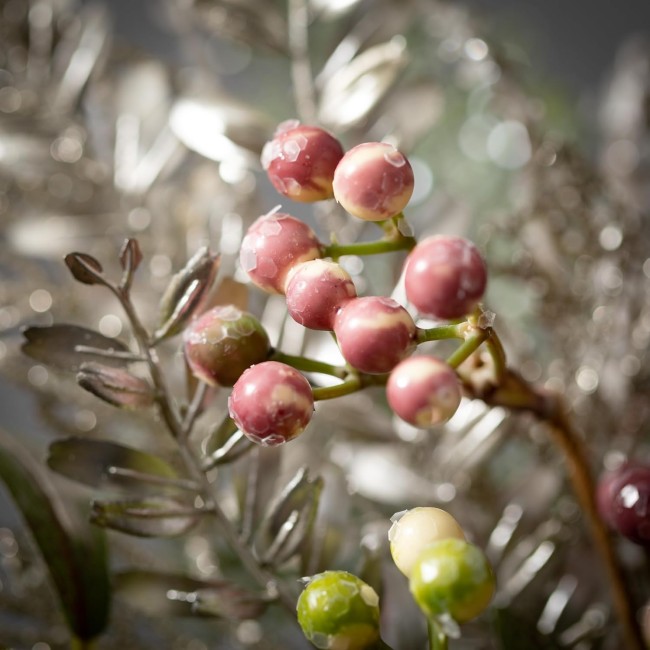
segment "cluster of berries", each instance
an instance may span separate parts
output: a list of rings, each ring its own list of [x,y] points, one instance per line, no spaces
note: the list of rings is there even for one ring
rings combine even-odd
[[[456,520],[445,511],[431,507],[419,507],[393,516],[393,525],[389,531],[390,549],[395,564],[409,580],[410,590],[416,602],[428,619],[441,626],[448,634],[453,633],[456,625],[473,619],[486,609],[492,598],[495,588],[495,578],[489,562],[481,549],[466,541],[464,532]],[[298,601],[297,611],[299,623],[306,637],[319,649],[343,648],[357,650],[379,647],[379,598],[375,590],[359,578],[345,571],[326,571],[309,579]]]
[[[447,421],[457,409],[462,395],[455,371],[443,361],[430,356],[410,356],[416,347],[418,329],[410,313],[392,298],[377,296],[358,296],[353,280],[343,267],[326,256],[327,248],[306,223],[287,213],[273,211],[257,219],[246,232],[240,252],[240,265],[255,285],[269,293],[284,294],[290,317],[308,329],[333,331],[345,361],[356,373],[390,374],[386,387],[388,403],[397,415],[410,424],[424,428]],[[263,445],[277,445],[298,436],[312,417],[314,400],[311,386],[301,372],[281,362],[267,360],[270,349],[268,338],[254,316],[223,306],[199,318],[185,333],[185,356],[196,375],[211,383],[234,386],[228,403],[232,419],[249,438]],[[349,213],[363,220],[377,221],[400,217],[414,190],[413,169],[404,155],[387,143],[363,143],[345,153],[338,140],[322,129],[291,122],[282,124],[261,157],[270,180],[281,194],[298,201],[316,201],[334,197]],[[460,237],[432,236],[417,244],[407,257],[404,273],[406,297],[420,314],[438,319],[457,319],[471,313],[483,295],[487,279],[486,265],[474,244]]]

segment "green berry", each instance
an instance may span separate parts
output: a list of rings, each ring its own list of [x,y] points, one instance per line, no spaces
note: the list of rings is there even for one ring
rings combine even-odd
[[[318,648],[324,650],[362,650],[370,648],[379,641],[379,598],[374,589],[357,577],[345,571],[326,571],[311,578],[298,600],[297,607],[298,621],[307,639]]]
[[[489,604],[495,591],[495,578],[489,562],[481,549],[461,539],[449,538],[432,543],[421,553],[412,570],[410,581],[410,589],[417,603],[427,617],[432,619],[447,615],[460,624],[478,616]]]

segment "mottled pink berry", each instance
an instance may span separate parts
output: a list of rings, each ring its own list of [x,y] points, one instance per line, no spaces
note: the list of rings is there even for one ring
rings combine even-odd
[[[262,289],[270,293],[283,293],[287,275],[292,266],[302,262],[322,257],[322,246],[312,229],[302,221],[288,214],[277,212],[259,217],[249,228],[243,240],[240,252],[240,265],[247,272],[252,282]]]
[[[232,304],[213,308],[195,320],[184,332],[184,350],[186,359],[193,374],[211,385],[232,386],[247,368],[266,359],[270,349],[270,343],[266,332],[260,322],[251,314],[240,310]]]
[[[461,401],[460,383],[453,369],[443,361],[429,356],[416,356],[403,361],[394,368],[389,378],[386,389],[387,399],[391,408],[402,420],[419,428],[428,428],[446,421],[454,415]]]
[[[363,372],[379,374],[389,372],[403,359],[413,352],[415,341],[416,327],[410,314],[392,298],[370,296],[353,299],[343,305],[337,313],[334,323],[334,331],[343,356],[350,365]]]
[[[404,278],[407,298],[421,314],[441,319],[451,319],[460,318],[471,313],[483,296],[487,282],[487,271],[485,263],[476,246],[468,240],[458,237],[438,235],[424,239],[413,249],[406,261]]]
[[[244,372],[234,386],[228,401],[229,412],[239,429],[252,441],[263,446],[275,446],[295,438],[306,428],[313,414],[314,404],[312,389],[308,381],[300,372],[285,364],[273,361],[266,361],[253,366]]]
[[[334,173],[333,189],[335,198],[350,214],[367,221],[378,221],[387,219],[400,213],[410,200],[414,186],[414,178],[412,168],[406,157],[391,144],[374,142],[361,144],[348,151],[341,160]]]
[[[335,169],[344,152],[338,140],[325,130],[315,126],[301,125],[296,121],[286,121],[279,126],[272,140],[264,146],[261,162],[271,182],[277,191],[288,198],[301,202],[313,202],[333,197],[332,183]]]
[[[617,469],[602,476],[598,481],[597,499],[599,510],[604,520],[616,531],[638,544],[650,547],[650,466],[634,463],[627,463]]]
[[[356,290],[350,275],[337,263],[320,259],[315,259],[295,266],[289,273],[286,285],[286,301],[288,312],[295,321],[308,328],[318,330],[333,330],[335,314],[343,304],[356,296]]]

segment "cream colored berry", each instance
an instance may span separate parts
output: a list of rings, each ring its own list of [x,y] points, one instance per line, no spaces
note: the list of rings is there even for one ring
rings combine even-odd
[[[409,578],[413,568],[421,552],[432,543],[447,538],[465,539],[464,532],[456,520],[448,513],[441,509],[433,507],[417,507],[410,510],[397,513],[390,520],[394,523],[389,531],[390,550],[394,561],[399,570]]]

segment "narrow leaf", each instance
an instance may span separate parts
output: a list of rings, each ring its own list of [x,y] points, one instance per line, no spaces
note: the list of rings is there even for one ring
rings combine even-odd
[[[154,395],[152,387],[144,380],[135,376],[123,369],[115,368],[92,362],[82,364],[76,378],[80,386],[108,403],[120,408],[131,409],[144,408],[152,405],[154,401]]]
[[[117,596],[132,606],[150,615],[159,617],[199,615],[205,616],[222,617],[233,620],[241,620],[259,617],[266,607],[266,602],[261,596],[226,580],[214,580],[204,581],[177,574],[138,570],[123,571],[115,576],[114,585]]]
[[[90,639],[98,635],[107,626],[110,596],[104,535],[100,531],[74,526],[63,506],[58,495],[41,467],[11,436],[0,429],[0,479],[4,482],[30,529],[47,565],[69,626],[73,633],[81,639]]]
[[[261,554],[265,563],[279,565],[291,558],[310,535],[312,530],[323,485],[322,478],[310,479],[305,468],[301,468],[271,504],[256,534],[255,546]]]
[[[114,366],[124,366],[127,362],[124,358],[110,357],[111,353],[125,354],[129,352],[129,348],[119,340],[103,336],[97,332],[79,326],[66,324],[59,324],[51,326],[31,326],[22,331],[25,341],[22,346],[23,353],[35,360],[61,370],[76,372],[84,362],[97,360],[97,355],[87,352],[82,352],[77,349],[92,348],[104,353],[101,360],[104,364]]]
[[[103,269],[98,260],[91,256],[84,253],[74,252],[65,256],[64,260],[69,269],[76,280],[84,284],[92,285],[99,284],[107,284],[102,275]]]
[[[130,274],[134,272],[139,266],[142,261],[143,257],[138,241],[132,238],[129,238],[124,241],[119,255],[119,259],[122,269]]]
[[[128,534],[140,537],[174,537],[184,534],[196,524],[202,513],[191,506],[172,499],[152,497],[148,499],[138,500],[110,501],[94,501],[92,504],[91,521],[99,526],[113,529]]]
[[[200,589],[193,594],[194,600],[192,611],[197,615],[224,618],[231,620],[245,620],[258,618],[266,610],[267,603],[257,594],[233,585],[225,584],[218,586]]]
[[[137,490],[148,492],[154,490],[158,493],[165,487],[161,484],[165,479],[176,480],[178,476],[174,469],[163,459],[139,450],[108,441],[87,439],[79,437],[71,437],[66,439],[57,441],[50,445],[47,463],[52,470],[70,479],[91,487],[101,489]]]
[[[190,318],[198,312],[205,302],[216,277],[219,267],[220,259],[218,255],[212,255],[207,248],[203,246],[188,262],[184,268],[173,276],[161,299],[159,310],[158,328],[155,335],[157,340],[175,335],[180,331]]]

